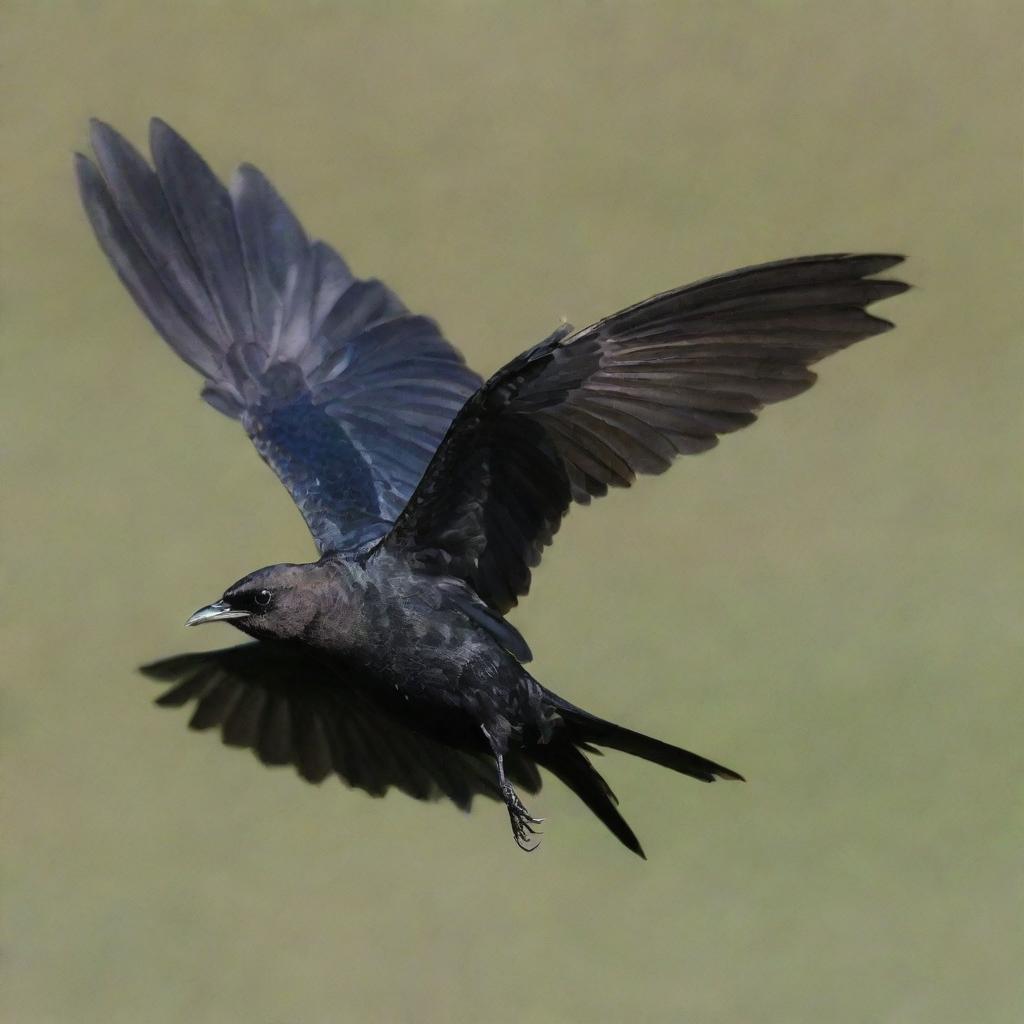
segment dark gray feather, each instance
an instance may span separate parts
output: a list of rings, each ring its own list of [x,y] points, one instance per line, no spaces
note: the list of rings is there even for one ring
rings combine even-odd
[[[801,393],[815,382],[810,366],[831,353],[889,329],[892,324],[867,313],[864,306],[907,290],[902,282],[869,278],[901,262],[897,255],[840,255],[799,258],[743,269],[652,297],[572,335],[563,329],[498,372],[464,407],[386,542],[391,549],[415,552],[419,563],[466,582],[488,606],[503,614],[529,589],[532,569],[573,501],[584,503],[614,487],[629,486],[638,474],[664,472],[677,454],[694,454],[715,447],[720,436],[752,424],[763,406]]]
[[[171,687],[157,701],[159,705],[176,707],[200,698],[189,725],[198,730],[220,727],[225,745],[250,748],[265,765],[292,764],[303,779],[316,783],[335,773],[347,784],[381,797],[394,787],[419,800],[448,799],[466,811],[477,794],[500,800],[489,753],[454,749],[394,719],[360,693],[357,679],[339,677],[308,652],[289,644],[253,642],[222,650],[171,657],[142,667],[143,674]],[[542,781],[535,765],[524,753],[513,753],[507,763],[509,775],[525,792],[538,792]]]
[[[172,348],[204,376],[203,398],[219,411],[241,421],[258,450],[293,495],[322,553],[366,548],[385,534],[407,501],[456,412],[481,383],[430,319],[409,314],[398,298],[378,280],[358,280],[331,247],[311,239],[268,180],[252,166],[242,165],[228,191],[197,152],[165,123],[155,120],[150,127],[155,169],[111,127],[93,121],[91,138],[97,165],[82,156],[75,158],[82,200],[100,244],[136,302]]]

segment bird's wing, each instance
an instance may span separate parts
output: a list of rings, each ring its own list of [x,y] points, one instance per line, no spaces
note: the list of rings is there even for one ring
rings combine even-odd
[[[453,749],[409,728],[374,706],[359,690],[334,675],[307,653],[286,645],[257,641],[221,650],[173,657],[142,667],[143,674],[173,686],[157,699],[158,705],[176,707],[196,702],[189,726],[199,731],[218,727],[225,745],[250,748],[265,765],[292,765],[303,779],[318,784],[334,773],[348,785],[382,797],[393,787],[419,800],[447,799],[467,811],[475,794],[500,800],[494,763],[487,755]],[[535,793],[542,783],[534,762],[519,756],[510,767],[518,786]]]
[[[321,552],[362,549],[380,538],[402,510],[457,410],[481,383],[430,319],[410,313],[384,283],[355,278],[343,260],[325,243],[311,240],[266,178],[251,165],[239,168],[228,190],[183,138],[159,120],[152,121],[150,142],[155,171],[124,138],[104,123],[93,122],[91,137],[96,163],[78,154],[76,165],[82,202],[103,250],[142,311],[177,354],[205,377],[203,396],[217,410],[240,420],[259,452],[284,483],[302,513]]]
[[[717,444],[718,436],[751,424],[762,406],[803,393],[816,379],[809,366],[852,343],[889,329],[892,325],[865,312],[867,305],[906,290],[901,282],[868,278],[901,262],[901,257],[885,255],[825,255],[776,262],[744,269],[658,295],[575,333],[568,326],[504,367],[465,404],[384,545],[406,552],[426,569],[463,580],[490,606],[504,614],[529,588],[532,572],[573,501],[585,504],[612,486],[630,486],[637,474],[664,472],[677,454],[701,453]]]

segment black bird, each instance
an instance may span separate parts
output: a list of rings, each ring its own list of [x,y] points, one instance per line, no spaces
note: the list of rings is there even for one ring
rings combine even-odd
[[[539,765],[561,779],[629,849],[643,856],[639,842],[616,808],[614,793],[586,756],[613,747],[703,781],[742,778],[716,762],[596,717],[547,689],[526,670],[530,647],[504,616],[530,588],[531,574],[570,507],[667,468],[676,456],[712,449],[720,436],[751,424],[763,405],[798,395],[815,382],[810,364],[893,325],[866,313],[865,306],[905,291],[904,283],[872,277],[902,261],[895,255],[819,255],[749,267],[660,294],[578,331],[566,324],[482,383],[430,319],[411,313],[381,281],[357,279],[334,249],[309,237],[264,175],[244,164],[226,189],[199,155],[164,122],[153,120],[150,139],[153,167],[109,125],[92,122],[94,160],[75,158],[81,197],[99,243],[137,304],[176,353],[203,376],[205,401],[242,424],[257,450],[286,486],[308,524],[321,557],[311,564],[270,566],[245,576],[188,622],[228,621],[257,642],[159,661],[143,671],[175,684],[157,703],[177,706],[196,699],[193,728],[220,727],[226,743],[251,747],[266,764],[293,763],[304,779],[318,783],[331,773],[378,796],[394,786],[420,799],[447,797],[467,810],[475,793],[503,799],[519,846],[534,848],[537,823],[516,794],[540,789]]]

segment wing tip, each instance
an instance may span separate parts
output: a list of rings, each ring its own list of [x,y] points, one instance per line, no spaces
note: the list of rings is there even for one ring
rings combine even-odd
[[[150,140],[161,138],[174,139],[183,141],[179,133],[165,120],[158,116],[152,116],[148,122],[148,132]]]
[[[876,273],[900,264],[905,261],[906,255],[898,253],[870,252],[868,253],[849,253],[843,254],[844,258],[865,261],[869,261],[878,264],[878,270],[872,271]]]
[[[120,134],[109,123],[98,117],[93,116],[88,119],[88,134],[91,146],[92,144],[95,149],[97,140],[114,137],[121,138]]]
[[[755,269],[759,266],[773,266],[789,263],[816,263],[833,262],[837,263],[850,262],[867,263],[873,265],[875,269],[863,272],[861,276],[880,272],[903,263],[907,258],[904,254],[888,252],[869,252],[843,251],[841,252],[821,253],[788,259],[784,259],[754,266],[750,269]]]
[[[165,169],[171,166],[208,168],[207,162],[190,143],[167,122],[159,117],[152,117],[148,124],[148,134],[150,151],[159,173],[162,165]]]
[[[80,151],[74,151],[72,158],[73,166],[80,189],[85,187],[95,177],[97,170],[93,162],[88,155]]]
[[[106,121],[94,116],[88,119],[88,132],[90,143],[95,151],[105,144],[111,142],[125,142],[124,137]]]

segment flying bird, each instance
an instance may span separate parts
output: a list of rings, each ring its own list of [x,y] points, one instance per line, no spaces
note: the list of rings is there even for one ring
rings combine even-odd
[[[251,748],[267,764],[291,764],[310,783],[334,775],[377,796],[395,787],[419,799],[447,798],[465,810],[477,794],[504,801],[517,845],[534,850],[540,824],[519,797],[539,791],[543,767],[570,788],[627,848],[645,856],[611,789],[587,757],[609,747],[702,781],[742,778],[721,764],[596,716],[550,690],[529,673],[530,646],[505,615],[529,589],[532,573],[570,508],[667,468],[677,456],[707,452],[724,435],[752,424],[763,406],[801,394],[816,381],[810,365],[843,348],[892,328],[864,307],[905,291],[905,283],[874,277],[901,262],[900,256],[835,254],[796,258],[741,269],[664,292],[578,331],[565,324],[483,382],[428,317],[411,312],[384,283],[356,277],[330,245],[311,239],[262,172],[243,164],[226,188],[192,147],[166,123],[150,122],[151,164],[109,125],[92,122],[92,158],[75,156],[81,199],[98,241],[128,291],[159,334],[203,378],[202,397],[219,412],[236,420],[294,498],[321,556],[309,564],[273,564],[244,576],[187,623],[228,622],[253,639],[236,647],[164,659],[142,670],[171,685],[157,703],[177,707],[194,701],[193,728],[219,728],[226,744]]]

